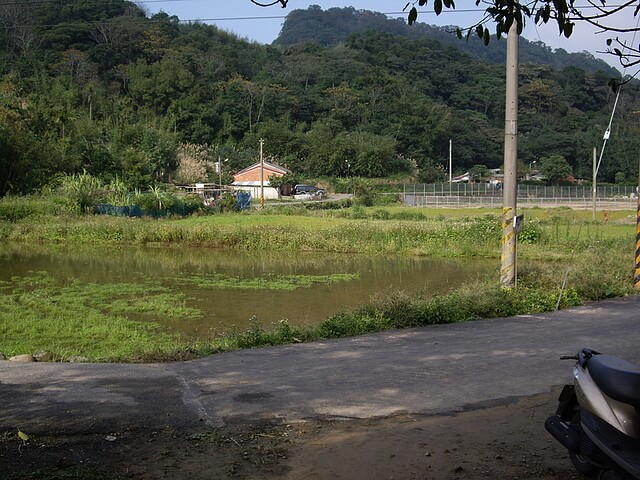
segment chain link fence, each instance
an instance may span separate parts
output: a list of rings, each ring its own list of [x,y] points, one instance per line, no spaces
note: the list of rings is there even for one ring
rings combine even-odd
[[[495,185],[486,183],[443,183],[439,184],[404,184],[403,203],[407,206],[413,207],[450,206],[478,206],[501,207],[503,200],[503,192],[500,184]],[[518,185],[517,194],[517,201],[519,205],[528,206],[550,206],[567,205],[579,208],[586,208],[593,205],[593,190],[591,186],[552,186]],[[636,186],[601,185],[596,187],[596,199],[598,204],[606,203],[623,208],[635,208],[637,197]]]

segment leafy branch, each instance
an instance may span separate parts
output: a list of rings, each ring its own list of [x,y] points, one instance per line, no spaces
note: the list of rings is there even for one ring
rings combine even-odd
[[[252,3],[258,6],[263,7],[269,7],[274,5],[279,4],[283,7],[281,8],[286,8],[288,1],[289,0],[275,0],[267,3],[263,3],[256,0],[250,0],[251,2]]]
[[[530,0],[522,3],[518,0],[475,0],[476,6],[483,5],[485,9],[485,15],[480,21],[471,26],[456,30],[457,37],[462,38],[465,31],[467,39],[474,31],[488,46],[491,36],[487,23],[495,23],[495,32],[498,39],[504,34],[508,33],[514,22],[516,22],[518,34],[522,33],[527,19],[533,18],[536,24],[546,24],[551,21],[556,21],[560,34],[568,38],[572,35],[576,21],[582,21],[608,32],[629,33],[638,31],[640,27],[618,27],[612,21],[617,14],[627,14],[629,9],[633,9],[633,16],[637,17],[640,10],[640,0],[627,0],[620,4],[607,4],[607,0],[587,0],[585,6],[576,6],[576,0]],[[631,47],[616,37],[616,42],[632,53],[626,54],[617,47],[607,52],[617,56],[624,67],[640,64],[640,48]],[[418,18],[418,7],[428,6],[428,0],[409,0],[402,11],[408,11],[408,25],[414,24]],[[433,9],[436,15],[440,15],[444,9],[455,9],[455,0],[433,0]],[[283,8],[287,7],[288,0],[274,0],[264,3],[258,0],[249,0],[254,4],[265,8],[278,4]],[[608,47],[615,41],[610,38],[607,42]],[[584,13],[591,10],[595,13]]]
[[[462,38],[465,31],[467,40],[474,31],[487,46],[491,39],[491,34],[486,24],[495,23],[495,32],[498,39],[504,34],[508,34],[513,22],[517,22],[518,35],[522,33],[527,19],[532,19],[537,24],[546,24],[551,21],[556,23],[560,34],[568,38],[572,35],[577,21],[585,22],[598,28],[603,32],[634,33],[640,31],[639,24],[634,27],[625,27],[617,26],[615,21],[624,15],[628,17],[629,10],[633,9],[633,16],[637,17],[640,10],[640,0],[627,0],[620,4],[607,4],[607,0],[586,0],[586,5],[576,6],[576,0],[531,0],[523,4],[518,0],[476,0],[476,7],[482,3],[485,7],[485,16],[473,26],[455,30],[458,38]],[[636,47],[617,37],[607,39],[607,53],[617,56],[624,68],[640,65],[640,47]],[[411,0],[405,6],[404,10],[409,9],[408,22],[410,26],[418,20],[418,8],[428,5],[428,0]],[[434,0],[433,8],[436,15],[440,15],[444,8],[455,9],[454,0]],[[621,82],[615,81],[618,86]]]

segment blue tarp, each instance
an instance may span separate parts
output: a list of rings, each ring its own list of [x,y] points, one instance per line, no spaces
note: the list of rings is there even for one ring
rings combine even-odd
[[[250,208],[251,208],[251,196],[250,192],[238,191],[237,194],[237,203],[236,201],[237,207],[241,210],[246,210]]]
[[[116,206],[109,204],[97,204],[94,209],[95,213],[102,214],[120,216],[137,217],[141,217],[145,215],[145,213],[142,208],[136,205],[124,206]]]

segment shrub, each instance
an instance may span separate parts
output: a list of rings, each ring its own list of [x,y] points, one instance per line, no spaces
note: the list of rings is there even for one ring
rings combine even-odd
[[[541,241],[543,236],[543,232],[539,221],[534,220],[534,221],[525,222],[524,228],[518,235],[518,241],[522,243],[529,244],[535,244]]]
[[[374,210],[372,214],[372,218],[378,220],[388,220],[391,216],[389,212],[385,210],[379,209],[375,210]]]
[[[5,220],[11,222],[16,222],[31,217],[37,217],[47,215],[57,215],[61,213],[65,213],[65,207],[58,201],[51,197],[28,196],[24,197],[19,197],[7,196],[0,199],[0,220]]]
[[[317,335],[321,338],[335,338],[347,336],[352,336],[381,331],[390,327],[390,321],[379,313],[373,316],[363,315],[352,312],[341,312],[322,322],[316,329]]]

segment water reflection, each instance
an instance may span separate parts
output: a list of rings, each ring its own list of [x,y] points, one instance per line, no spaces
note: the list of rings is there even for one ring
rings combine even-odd
[[[223,251],[203,248],[109,247],[58,248],[6,245],[0,248],[0,281],[7,281],[16,276],[28,276],[31,272],[46,271],[63,285],[75,281],[87,283],[159,283],[187,296],[186,305],[203,311],[203,318],[178,321],[164,318],[157,320],[169,328],[202,338],[234,329],[245,329],[253,317],[266,326],[285,318],[295,325],[316,323],[341,310],[353,307],[368,300],[374,295],[391,290],[419,291],[429,294],[443,293],[470,279],[495,274],[497,267],[496,260],[458,260],[291,252],[249,252]],[[268,278],[284,275],[312,275],[354,274],[353,279],[331,283],[323,283],[291,291],[283,290],[202,287],[184,280],[197,276],[211,276],[215,274],[243,279]]]

